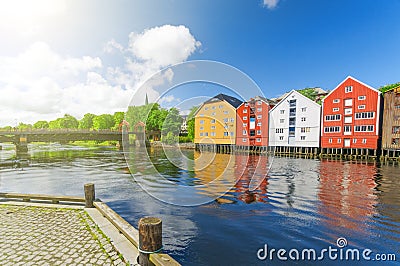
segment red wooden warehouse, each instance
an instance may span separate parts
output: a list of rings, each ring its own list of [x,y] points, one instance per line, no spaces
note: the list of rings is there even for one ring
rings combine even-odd
[[[268,147],[268,137],[269,135],[268,130],[269,120],[268,122],[269,114],[269,110],[273,107],[270,103],[265,97],[257,96],[251,99],[247,102],[242,103],[237,109],[236,144],[238,146],[259,146]]]
[[[330,148],[342,149],[341,152],[360,152],[366,152],[370,155],[371,150],[377,150],[380,145],[380,139],[379,135],[380,125],[381,99],[381,93],[377,90],[365,84],[350,76],[349,76],[332,91],[327,96],[323,101],[323,105],[321,135],[321,149]]]

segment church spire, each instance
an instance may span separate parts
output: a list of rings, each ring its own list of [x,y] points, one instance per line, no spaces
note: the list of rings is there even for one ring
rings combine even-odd
[[[148,105],[149,104],[148,99],[147,92],[146,94],[145,101],[145,105]]]

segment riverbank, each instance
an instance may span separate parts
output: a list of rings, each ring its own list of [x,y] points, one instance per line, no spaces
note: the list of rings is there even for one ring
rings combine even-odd
[[[181,149],[195,149],[195,144],[191,142],[185,143],[180,143],[177,145],[170,145],[163,143],[160,141],[152,141],[154,142],[150,142],[150,146],[155,147],[162,147],[171,148],[175,148],[179,147]]]
[[[87,184],[85,188],[85,198],[77,197],[41,195],[35,194],[0,193],[0,245],[0,261],[6,265],[101,265],[136,265],[138,258],[146,257],[148,263],[141,263],[141,265],[158,265],[180,265],[176,261],[166,254],[155,253],[147,249],[146,243],[139,239],[139,232],[104,203],[100,201],[94,202],[94,189],[93,184]],[[148,234],[143,237],[153,237]],[[140,251],[139,246],[145,251]]]

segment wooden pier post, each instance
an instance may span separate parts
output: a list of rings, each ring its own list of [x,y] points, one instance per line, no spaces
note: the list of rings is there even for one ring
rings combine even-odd
[[[162,248],[162,220],[158,218],[154,217],[146,217],[140,219],[138,227],[139,233],[139,252],[138,263],[142,266],[147,266],[154,265],[149,258],[150,254],[154,253],[158,253]]]
[[[84,185],[85,203],[85,207],[88,208],[94,208],[93,202],[95,198],[95,190],[94,185],[93,183],[89,183]]]

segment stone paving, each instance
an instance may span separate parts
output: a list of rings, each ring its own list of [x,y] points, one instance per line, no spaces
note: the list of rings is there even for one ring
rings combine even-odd
[[[111,242],[91,219],[84,209],[53,208],[9,205],[0,205],[0,265],[4,266],[13,265],[85,265],[128,265],[122,255],[117,252]]]

